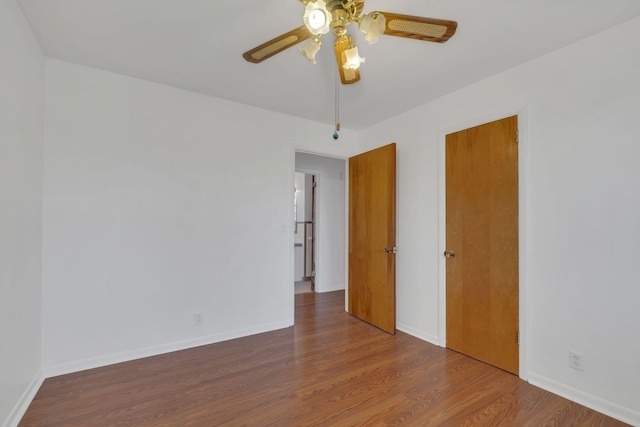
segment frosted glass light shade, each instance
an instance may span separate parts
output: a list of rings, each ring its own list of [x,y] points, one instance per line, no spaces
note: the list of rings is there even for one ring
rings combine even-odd
[[[365,62],[365,58],[359,56],[358,49],[357,47],[352,47],[352,48],[345,50],[342,55],[343,68],[348,69],[358,69],[361,64]]]
[[[327,10],[325,0],[316,0],[308,2],[305,8],[305,12],[303,19],[305,25],[311,34],[316,36],[329,33],[332,17],[331,13]]]
[[[308,59],[311,63],[316,64],[316,57],[315,59],[317,53],[320,49],[320,43],[313,39],[309,39],[303,46],[298,49],[300,53]]]
[[[386,18],[380,13],[374,12],[365,16],[361,21],[359,27],[361,31],[365,34],[365,39],[371,44],[376,43],[385,30]]]

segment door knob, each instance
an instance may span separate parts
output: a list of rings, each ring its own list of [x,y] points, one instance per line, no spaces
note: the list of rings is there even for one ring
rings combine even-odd
[[[444,253],[444,256],[447,258],[452,258],[456,256],[455,252],[451,251],[447,251],[447,249]]]

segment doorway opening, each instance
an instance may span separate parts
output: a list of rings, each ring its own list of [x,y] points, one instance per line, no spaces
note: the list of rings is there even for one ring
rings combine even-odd
[[[293,253],[292,257],[294,289],[298,292],[311,292],[322,293],[346,289],[346,215],[347,211],[346,194],[346,159],[301,152],[295,152],[294,188],[295,194],[293,205],[294,213]]]

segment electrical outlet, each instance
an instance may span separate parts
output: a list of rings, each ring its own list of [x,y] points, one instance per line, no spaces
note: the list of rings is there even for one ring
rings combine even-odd
[[[194,313],[194,324],[195,326],[199,326],[203,325],[203,314],[201,313]]]
[[[583,354],[572,351],[570,351],[570,360],[569,364],[570,368],[572,368],[580,371],[584,371],[584,356]]]

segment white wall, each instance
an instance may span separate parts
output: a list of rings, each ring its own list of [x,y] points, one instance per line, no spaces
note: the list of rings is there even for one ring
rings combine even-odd
[[[363,149],[398,142],[398,323],[402,329],[439,343],[443,314],[439,309],[443,284],[439,277],[443,247],[438,244],[444,223],[438,206],[443,182],[443,155],[445,133],[520,112],[521,130],[520,156],[524,156],[520,179],[524,180],[523,203],[522,255],[526,269],[520,273],[525,299],[523,348],[530,381],[640,426],[640,280],[640,129],[637,124],[640,108],[640,18],[621,25],[371,127],[358,135]],[[568,365],[570,348],[585,355],[585,372],[571,370]]]
[[[346,231],[345,222],[345,159],[326,157],[300,152],[295,154],[296,169],[315,174],[317,179],[316,200],[317,215],[316,264],[316,280],[315,284],[317,292],[326,292],[345,289],[345,235]]]
[[[42,212],[42,161],[44,74],[44,59],[40,49],[14,0],[0,0],[0,340],[0,425],[11,425],[17,423],[41,381],[40,365],[41,341],[41,234]]]
[[[334,143],[328,126],[140,80],[54,60],[47,60],[46,128],[44,162],[43,293],[43,361],[46,374],[51,375],[287,326],[293,323],[293,219],[292,198],[294,162],[294,145],[342,156],[355,152],[356,133],[344,131],[339,145]],[[204,325],[194,326],[195,312],[203,313]]]

